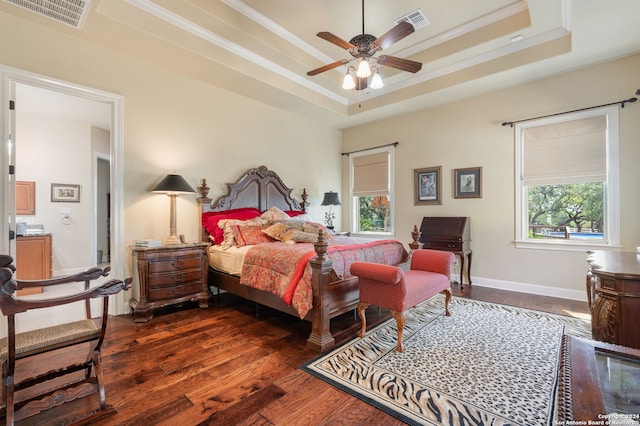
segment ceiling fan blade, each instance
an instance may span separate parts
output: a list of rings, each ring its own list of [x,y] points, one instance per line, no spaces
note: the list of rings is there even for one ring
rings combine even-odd
[[[415,73],[421,70],[422,64],[418,62],[410,60],[387,55],[380,55],[377,59],[378,64],[389,67],[398,69],[404,71]]]
[[[318,32],[317,36],[344,49],[348,49],[356,47],[352,44],[340,38],[329,32]]]
[[[379,37],[372,43],[379,47],[381,50],[386,48],[399,41],[414,32],[414,28],[412,24],[407,21],[403,21],[395,26],[386,33]]]
[[[351,60],[347,59],[342,59],[315,69],[308,72],[307,73],[308,76],[313,76],[321,73],[338,67],[342,65],[346,64]]]

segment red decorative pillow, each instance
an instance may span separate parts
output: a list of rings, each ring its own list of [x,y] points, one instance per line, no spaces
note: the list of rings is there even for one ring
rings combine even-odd
[[[288,216],[293,218],[294,217],[306,214],[304,211],[296,210],[286,210],[285,212]]]
[[[232,225],[237,248],[247,245],[253,245],[266,242],[272,242],[273,240],[267,235],[262,231],[268,227],[266,226],[254,226]]]
[[[214,244],[219,245],[224,241],[223,229],[218,226],[218,221],[225,219],[245,220],[254,218],[260,216],[261,212],[256,208],[246,207],[248,208],[241,208],[217,212],[207,212],[202,214],[202,224],[206,231],[212,236],[213,236]]]

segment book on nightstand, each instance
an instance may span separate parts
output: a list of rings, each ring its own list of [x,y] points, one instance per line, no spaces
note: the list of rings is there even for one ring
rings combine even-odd
[[[143,240],[136,240],[135,242],[135,246],[138,247],[148,247],[148,248],[161,246],[162,244],[161,240],[155,239],[145,239]]]

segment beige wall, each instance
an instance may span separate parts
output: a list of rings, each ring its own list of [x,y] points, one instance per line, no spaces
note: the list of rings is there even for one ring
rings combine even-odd
[[[627,58],[436,108],[345,130],[343,134],[343,150],[349,151],[396,141],[401,142],[396,149],[396,237],[403,241],[411,242],[410,229],[425,216],[470,216],[473,259],[472,275],[479,284],[586,299],[584,288],[586,266],[584,253],[578,252],[516,249],[513,244],[515,231],[514,212],[515,199],[514,178],[514,132],[512,128],[500,126],[502,122],[516,120],[603,104],[629,98],[638,87],[637,72],[640,68],[640,55]],[[633,251],[640,243],[640,222],[637,218],[640,202],[637,184],[640,180],[640,104],[628,104],[620,113],[620,136],[621,224],[623,249]],[[438,206],[414,206],[413,169],[442,165],[443,179],[443,204]],[[452,169],[477,166],[483,167],[482,199],[454,199],[452,193]],[[348,190],[346,177],[343,182],[343,194]],[[343,174],[348,177],[346,165],[343,161]]]
[[[160,238],[168,234],[169,199],[148,192],[165,173],[178,171],[194,188],[206,177],[213,196],[226,191],[225,183],[233,181],[248,168],[264,165],[279,172],[285,183],[293,187],[296,198],[305,187],[310,194],[311,214],[320,219],[324,210],[319,205],[323,192],[338,189],[347,194],[347,172],[340,152],[400,141],[396,154],[396,238],[409,243],[411,227],[426,215],[462,215],[471,217],[474,258],[472,273],[477,283],[533,291],[541,290],[568,297],[582,297],[586,266],[583,253],[514,249],[514,241],[513,129],[500,127],[500,122],[579,108],[629,97],[636,89],[640,57],[636,56],[433,109],[339,132],[309,119],[255,101],[83,40],[79,37],[47,28],[0,12],[0,64],[121,95],[124,99],[124,246],[118,249],[129,252],[127,246],[137,238]],[[640,207],[635,183],[639,181],[640,104],[621,109],[622,243],[628,251],[639,245],[640,225],[635,216]],[[444,181],[442,206],[413,206],[413,168],[442,165]],[[483,166],[483,199],[453,200],[450,173],[453,168]],[[195,196],[182,196],[178,201],[178,232],[191,241],[198,235]],[[349,200],[343,195],[342,219],[346,221]]]
[[[183,176],[195,189],[205,177],[210,188],[210,197],[215,197],[226,192],[226,183],[234,181],[248,168],[264,165],[279,173],[284,182],[293,189],[292,196],[298,199],[304,187],[309,194],[310,212],[314,217],[322,218],[322,192],[339,189],[341,182],[340,157],[340,132],[309,119],[249,99],[102,47],[0,12],[0,64],[124,96],[124,247],[118,248],[127,252],[125,259],[130,262],[128,246],[136,239],[165,237],[169,231],[169,201],[166,196],[149,193],[150,189],[167,173],[175,171]],[[191,241],[198,237],[196,195],[178,198],[178,232]],[[131,271],[129,263],[125,270]]]

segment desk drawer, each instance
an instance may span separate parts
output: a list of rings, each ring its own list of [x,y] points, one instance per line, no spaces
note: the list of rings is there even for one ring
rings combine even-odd
[[[194,254],[189,256],[182,256],[166,258],[158,257],[149,260],[149,274],[164,272],[169,272],[197,268],[201,268],[201,256],[198,254]]]
[[[447,250],[451,250],[462,251],[463,246],[463,242],[449,241],[428,241],[423,243],[423,247],[422,248],[426,249]]]
[[[173,299],[192,294],[195,294],[202,290],[202,285],[199,281],[182,285],[178,285],[169,287],[153,288],[149,289],[149,301],[157,301],[168,300]]]
[[[202,269],[194,269],[182,272],[149,275],[149,288],[152,289],[160,287],[174,286],[177,284],[185,283],[193,280],[202,281]]]

